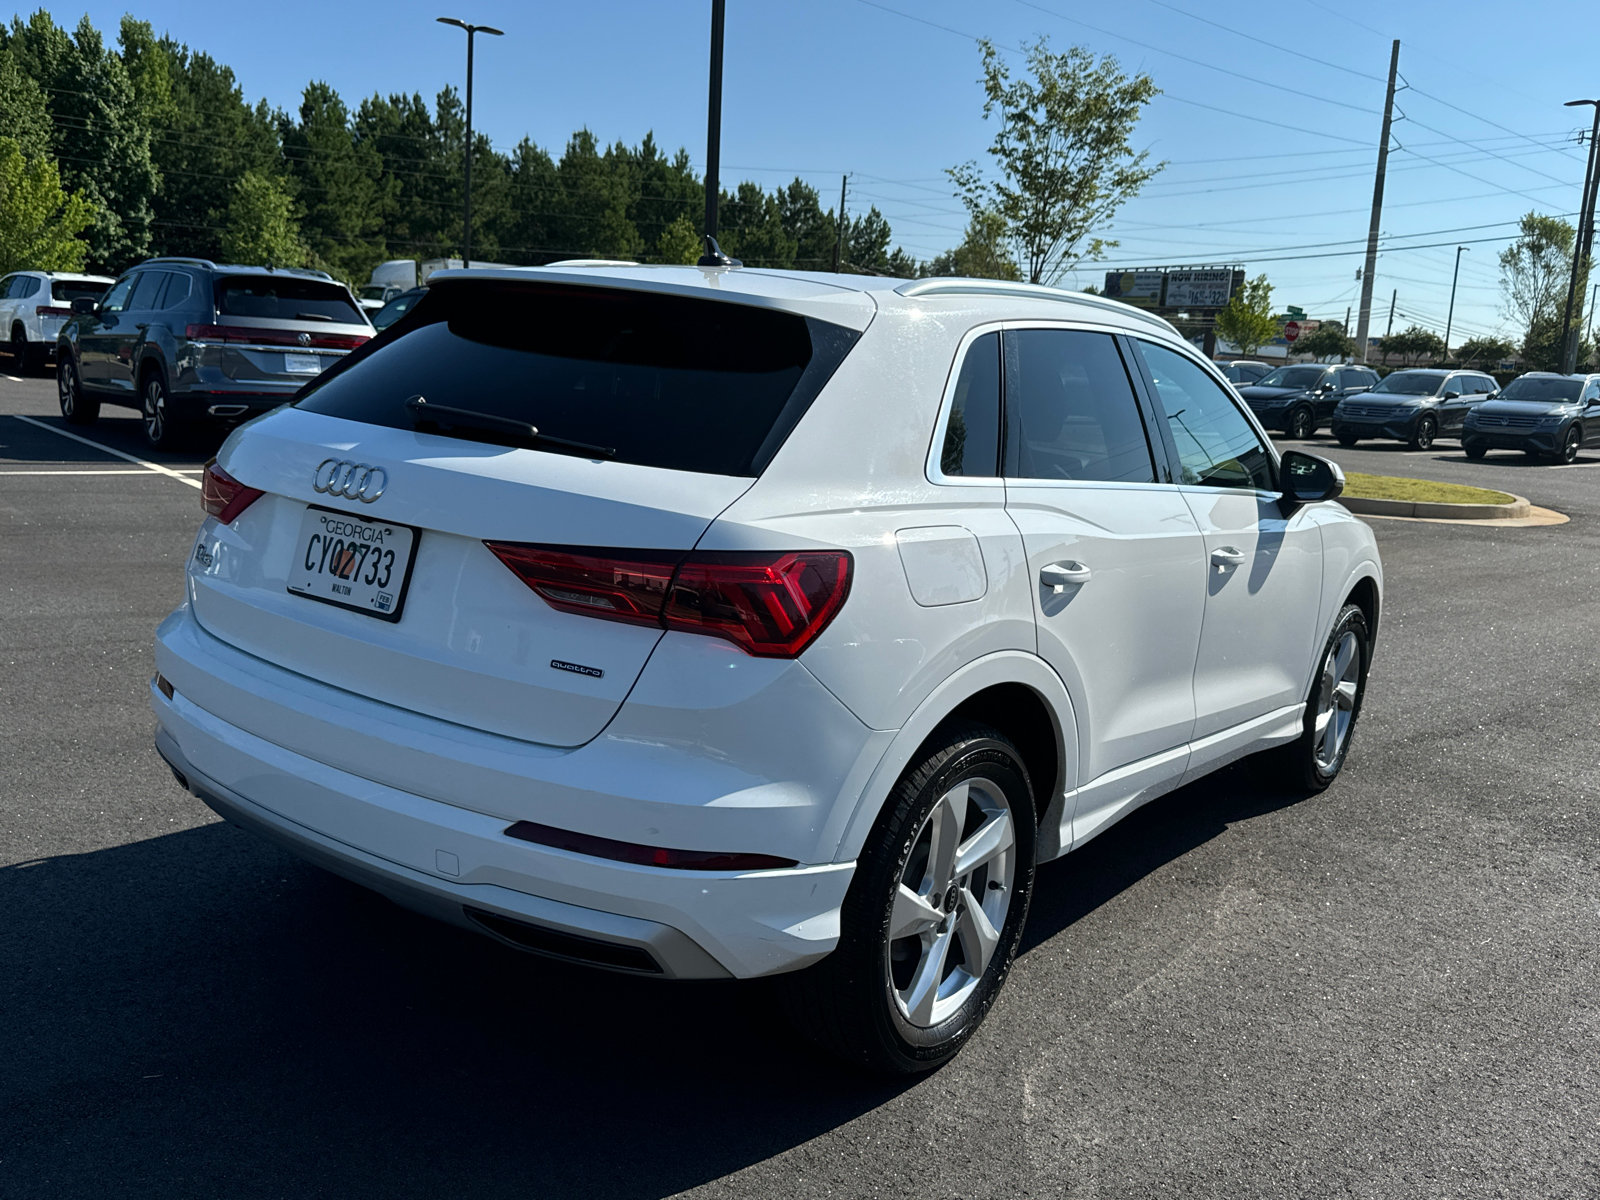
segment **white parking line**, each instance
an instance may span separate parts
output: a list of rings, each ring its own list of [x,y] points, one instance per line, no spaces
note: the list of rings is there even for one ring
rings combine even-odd
[[[27,416],[16,414],[8,414],[15,419],[49,432],[68,438],[144,468],[148,471],[168,476],[198,489],[202,487],[200,480],[188,478],[178,470],[141,459],[111,447],[100,444],[79,435],[50,425]]]
[[[106,475],[147,476],[155,473],[146,470],[127,468],[113,469],[62,469],[0,470],[0,476],[22,476],[37,475],[41,476]],[[200,470],[186,470],[181,474],[201,474]]]

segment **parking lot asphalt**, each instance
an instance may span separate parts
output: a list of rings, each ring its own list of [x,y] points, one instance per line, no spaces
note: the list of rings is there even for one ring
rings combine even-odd
[[[1564,469],[1530,467],[1510,454],[1471,464],[1447,441],[1428,454],[1312,442],[1350,469],[1483,483],[1572,515],[1567,525],[1512,530],[1374,520],[1389,579],[1377,661],[1345,776],[1320,797],[1281,792],[1246,762],[1149,805],[1080,851],[1042,869],[1023,953],[988,1022],[957,1060],[932,1076],[899,1082],[863,1077],[796,1042],[761,984],[662,984],[562,967],[417,917],[224,823],[177,786],[151,747],[152,629],[180,598],[180,564],[200,515],[194,481],[204,454],[162,456],[163,475],[61,436],[50,380],[0,381],[0,1191],[9,1197],[786,1196],[1050,1197],[1593,1197],[1600,1194],[1600,920],[1596,656],[1600,578],[1600,455]],[[132,412],[110,411],[83,436],[146,460]]]

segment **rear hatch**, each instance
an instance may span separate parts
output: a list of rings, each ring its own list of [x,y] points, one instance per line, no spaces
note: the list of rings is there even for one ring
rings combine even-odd
[[[320,278],[288,273],[219,274],[214,285],[215,324],[188,328],[189,339],[200,344],[201,363],[220,370],[231,382],[247,385],[269,384],[272,390],[298,387],[329,369],[375,334],[370,323],[345,286]]]
[[[663,632],[658,623],[609,621],[551,606],[486,546],[486,542],[644,552],[669,562],[691,550],[715,516],[746,490],[853,343],[855,331],[790,312],[647,292],[464,281],[433,289],[413,313],[285,407],[238,430],[224,447],[218,463],[234,480],[265,493],[226,526],[216,526],[190,568],[195,616],[208,631],[244,651],[350,692],[493,733],[554,746],[576,746],[596,736],[616,712]],[[334,595],[325,580],[329,545],[335,559],[353,549],[363,562],[345,591]],[[522,422],[523,432],[496,427],[496,420]],[[440,416],[440,408],[478,417]]]

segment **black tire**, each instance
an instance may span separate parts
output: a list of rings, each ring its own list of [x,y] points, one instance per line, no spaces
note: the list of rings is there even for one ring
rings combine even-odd
[[[1357,445],[1359,438],[1351,434],[1339,433],[1337,437],[1339,445],[1345,448],[1352,448]]]
[[[1552,457],[1554,464],[1563,465],[1575,462],[1582,445],[1583,437],[1582,430],[1575,425],[1569,428],[1556,452]]]
[[[1363,610],[1349,603],[1341,610],[1318,660],[1318,668],[1307,703],[1303,730],[1299,739],[1262,756],[1273,778],[1292,789],[1319,793],[1333,783],[1346,761],[1362,706],[1370,662],[1370,634]],[[1326,725],[1319,726],[1322,710],[1331,690],[1336,690],[1341,680],[1339,672],[1329,670],[1337,661],[1336,655],[1347,634],[1355,635],[1354,696],[1347,696],[1348,706],[1336,695],[1334,709],[1342,708],[1348,716],[1334,752],[1329,754],[1325,745]]]
[[[68,424],[84,426],[93,424],[98,418],[100,411],[100,402],[84,394],[74,360],[69,352],[63,350],[58,353],[57,369],[58,399],[62,416]]]
[[[1315,416],[1309,407],[1302,405],[1293,410],[1286,425],[1287,436],[1292,440],[1309,440],[1314,436],[1316,425]]]
[[[13,327],[10,344],[13,361],[13,370],[16,375],[24,377],[31,375],[37,369],[36,352],[32,344],[27,340],[25,331],[20,324]]]
[[[1032,784],[1017,748],[995,729],[969,722],[950,722],[930,742],[931,750],[909,766],[887,801],[864,848],[842,909],[840,941],[832,954],[805,970],[778,980],[784,1007],[798,1030],[829,1052],[882,1073],[910,1074],[934,1069],[951,1059],[979,1027],[1004,982],[1020,942],[1033,887],[1037,830]],[[938,924],[897,940],[890,936],[902,890],[936,892],[942,886],[934,877],[936,807],[961,783],[982,783],[966,806],[959,841],[972,836],[988,818],[979,804],[1002,804],[1011,818],[1010,886],[1002,885],[987,862],[951,885],[944,900],[923,901],[921,911],[946,914]],[[985,909],[1010,894],[988,962],[979,974],[962,976],[971,925],[968,903],[981,896]],[[958,1006],[941,1016],[929,1002],[929,1025],[914,1024],[903,1007],[905,991],[915,992],[918,979],[936,979],[935,993],[955,984],[946,1005],[965,992]],[[943,938],[944,950],[936,960],[927,946]]]
[[[1413,450],[1426,451],[1431,448],[1437,435],[1437,420],[1429,414],[1424,414],[1419,418],[1408,444]]]
[[[154,449],[173,449],[185,444],[191,431],[189,423],[171,416],[167,408],[167,391],[164,378],[159,370],[151,370],[144,377],[141,389],[141,419],[147,444]]]
[[[1463,448],[1467,458],[1474,460],[1481,460],[1485,458],[1488,449],[1484,446],[1468,445]]]

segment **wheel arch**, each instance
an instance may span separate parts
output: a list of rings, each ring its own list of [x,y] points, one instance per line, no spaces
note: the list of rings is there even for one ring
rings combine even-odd
[[[1078,740],[1075,710],[1062,678],[1043,660],[1026,651],[1002,651],[979,658],[951,675],[923,701],[897,733],[860,794],[834,855],[834,862],[857,858],[885,802],[908,765],[918,760],[952,718],[987,723],[1006,735],[1018,748],[1034,788],[1035,817],[1039,822],[1039,860],[1058,855],[1060,814],[1066,792],[1076,786]]]
[[[142,390],[151,375],[155,374],[160,376],[164,386],[170,387],[166,366],[159,353],[147,348],[140,356],[136,378],[138,388]]]
[[[1339,606],[1341,610],[1346,604],[1355,604],[1361,609],[1367,623],[1370,643],[1376,643],[1382,600],[1380,590],[1374,575],[1362,575],[1347,589],[1344,599]]]

